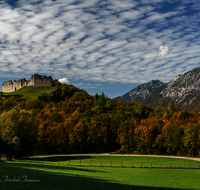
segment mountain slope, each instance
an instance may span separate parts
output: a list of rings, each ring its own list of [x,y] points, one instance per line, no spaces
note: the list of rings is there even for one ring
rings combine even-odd
[[[159,80],[153,80],[147,83],[141,85],[137,87],[125,94],[121,96],[114,98],[115,99],[121,99],[128,102],[133,101],[140,101],[147,105],[153,105],[154,102],[159,100],[160,98],[162,99],[165,106],[167,106],[171,98],[172,99],[173,99],[175,103],[176,103],[179,110],[187,109],[191,111],[195,110],[200,111],[200,67],[199,67],[185,73],[182,75],[178,75],[173,79],[167,83],[160,82]]]
[[[167,98],[173,99],[176,103],[179,109],[181,109],[181,110],[186,108],[189,110],[193,110],[198,108],[199,112],[200,110],[200,108],[197,107],[197,103],[198,105],[200,100],[199,98],[200,86],[200,67],[197,68],[192,70],[191,70],[181,75],[176,76],[175,78],[168,83],[167,87],[160,92],[161,95],[163,100]],[[196,105],[194,105],[194,102],[196,102]]]
[[[121,96],[119,96],[113,99],[116,99],[114,100],[121,99],[127,102],[135,101],[139,102],[142,101],[142,102],[149,98],[149,95],[150,97],[153,90],[157,88],[166,84],[158,80],[153,80],[147,83],[145,83],[133,89],[127,93]]]

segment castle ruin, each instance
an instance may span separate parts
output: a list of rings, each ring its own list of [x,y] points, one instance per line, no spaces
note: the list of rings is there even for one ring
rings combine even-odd
[[[12,80],[7,81],[2,83],[2,92],[12,92],[17,90],[23,87],[28,86],[32,86],[36,87],[41,86],[50,86],[52,81],[52,77],[50,76],[41,75],[37,74],[35,74],[30,77],[30,80],[26,80],[25,78],[17,80],[18,81],[14,80],[12,83]]]

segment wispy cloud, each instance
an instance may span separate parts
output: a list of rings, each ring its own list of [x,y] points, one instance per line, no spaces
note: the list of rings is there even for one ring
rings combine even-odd
[[[132,83],[141,83],[156,79],[167,82],[173,77],[188,70],[199,66],[199,58],[200,40],[199,23],[200,15],[197,1],[191,1],[190,5],[186,0],[175,1],[174,6],[169,6],[174,2],[167,0],[144,0],[140,1],[128,0],[108,0],[104,1],[96,0],[92,1],[88,0],[81,1],[71,0],[66,1],[60,0],[53,1],[49,0],[42,1],[32,0],[20,0],[16,7],[12,7],[6,2],[0,4],[0,73],[2,77],[6,77],[10,72],[14,76],[23,73],[27,74],[40,73],[45,73],[59,79],[69,81],[82,80],[86,81]],[[171,7],[165,11],[165,6]]]

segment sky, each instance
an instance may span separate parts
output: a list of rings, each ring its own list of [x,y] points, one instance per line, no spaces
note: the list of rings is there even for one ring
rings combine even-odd
[[[0,87],[4,81],[11,80],[17,80],[23,78],[30,79],[30,76],[37,73],[43,75],[51,76],[59,81],[70,84],[85,90],[92,95],[103,92],[110,98],[122,95],[139,85],[150,81],[158,79],[163,82],[169,82],[177,75],[200,66],[200,4],[199,0],[0,0]]]

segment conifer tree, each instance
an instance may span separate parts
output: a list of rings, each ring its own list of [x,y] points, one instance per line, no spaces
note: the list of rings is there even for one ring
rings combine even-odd
[[[169,113],[173,113],[177,112],[177,107],[173,100],[171,99],[169,104],[168,107]]]
[[[99,97],[97,106],[98,110],[98,113],[105,113],[106,111],[106,100],[104,92],[101,93],[103,94]]]

